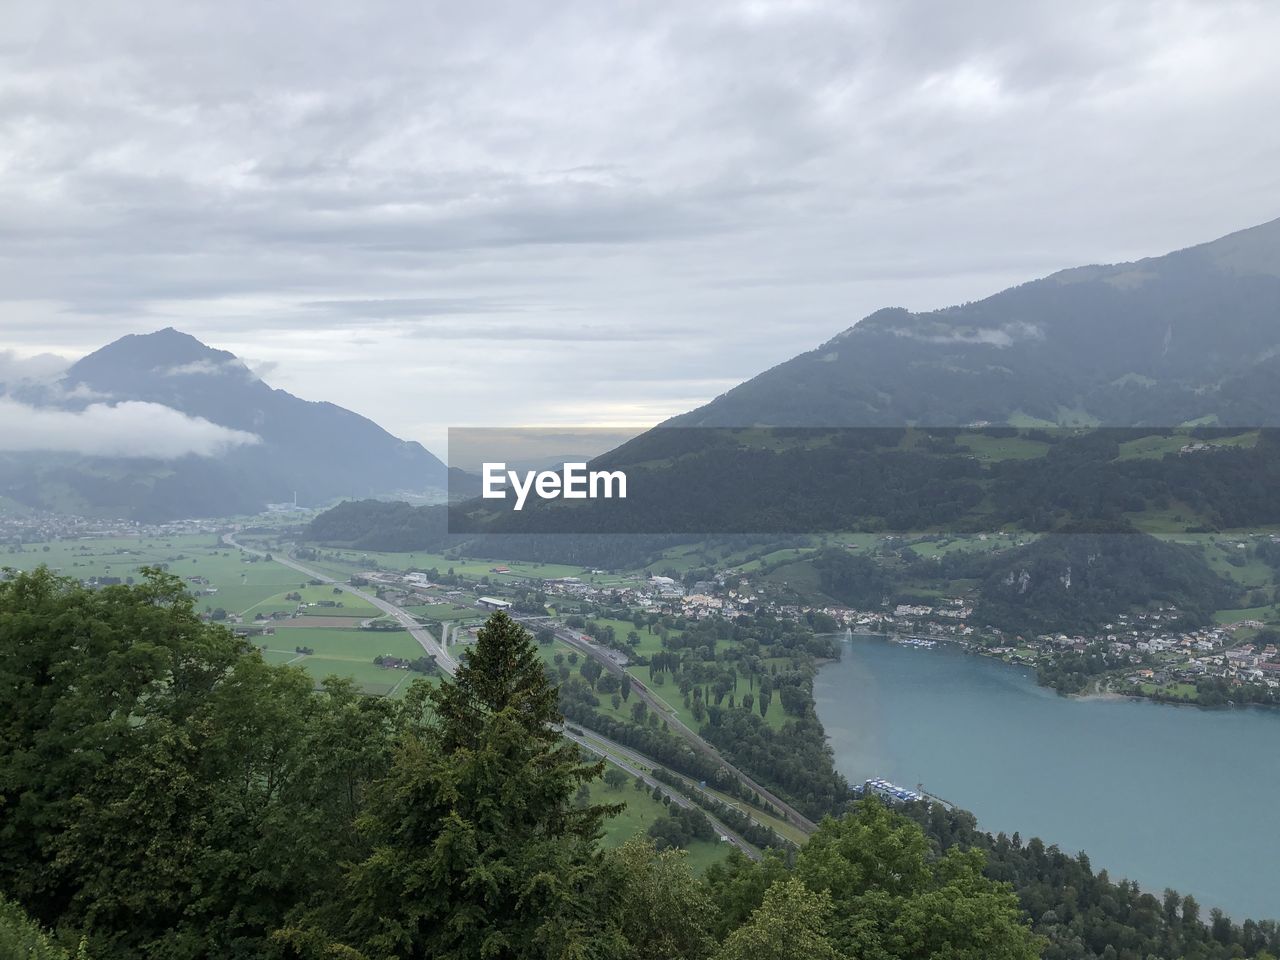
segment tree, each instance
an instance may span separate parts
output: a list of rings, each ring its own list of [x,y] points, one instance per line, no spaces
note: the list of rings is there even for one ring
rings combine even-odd
[[[1039,941],[1021,921],[1017,899],[1008,885],[995,883],[982,875],[984,857],[980,850],[954,848],[935,861],[921,827],[873,800],[865,800],[842,819],[825,819],[796,857],[795,873],[809,889],[829,893],[837,911],[830,935],[838,950],[853,957],[947,957],[956,960],[1032,960],[1039,956]]]
[[[625,786],[629,779],[629,775],[617,767],[610,767],[604,773],[603,778],[606,785],[611,789],[616,790],[620,790]]]
[[[646,838],[633,838],[606,856],[602,879],[600,901],[613,903],[622,936],[629,946],[629,952],[618,954],[633,960],[704,960],[714,947],[711,931],[714,917],[714,906],[705,888],[690,871],[685,852],[677,850],[657,851],[652,841]]]
[[[223,627],[202,622],[180,579],[149,568],[141,584],[91,590],[42,570],[0,584],[0,717],[22,720],[0,725],[0,829],[0,886],[41,923],[88,937],[88,954],[96,958],[209,955],[248,956],[266,953],[266,937],[317,891],[335,888],[342,862],[360,853],[352,826],[365,785],[386,769],[391,704],[358,696],[347,682],[331,683],[317,696],[313,680],[296,668],[274,667]]]
[[[716,960],[842,960],[827,932],[833,912],[831,897],[824,892],[813,893],[797,878],[777,880],[765,893],[763,902],[747,923],[731,932],[716,955]]]
[[[17,905],[0,898],[0,956],[24,960],[69,960],[67,952],[55,944],[41,928],[27,917]]]
[[[622,698],[624,702],[628,700],[632,689],[632,680],[629,674],[624,673],[622,677],[620,690]]]
[[[603,670],[602,666],[598,661],[593,658],[585,658],[580,668],[580,672],[592,687],[594,689],[596,682],[600,677]]]
[[[584,893],[595,881],[598,862],[595,846],[604,817],[621,808],[574,805],[575,791],[603,773],[603,762],[585,763],[576,744],[559,737],[555,687],[547,680],[530,634],[504,613],[496,612],[486,622],[453,679],[425,693],[433,714],[399,747],[389,776],[375,787],[360,828],[372,852],[350,872],[345,901],[319,917],[346,928],[345,942],[371,956],[436,958],[454,960],[486,957],[518,959],[592,955],[609,939],[608,918],[600,916]]]

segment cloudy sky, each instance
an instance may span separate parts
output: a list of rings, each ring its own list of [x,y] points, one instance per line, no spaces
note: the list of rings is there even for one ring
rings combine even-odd
[[[72,359],[118,336],[172,325],[242,356],[276,386],[348,406],[439,450],[448,425],[647,424],[709,399],[740,380],[819,343],[885,304],[925,309],[975,298],[1065,266],[1158,254],[1280,216],[1280,4],[1264,2],[762,2],[512,3],[72,2],[0,2],[0,369],[49,370],[48,352]]]

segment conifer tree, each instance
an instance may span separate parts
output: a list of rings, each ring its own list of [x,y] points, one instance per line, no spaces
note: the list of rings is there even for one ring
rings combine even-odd
[[[617,947],[607,914],[589,897],[601,864],[596,847],[602,820],[616,808],[574,804],[577,788],[601,775],[603,764],[584,762],[577,746],[559,735],[556,691],[546,677],[529,633],[500,611],[490,617],[456,675],[429,695],[436,722],[402,744],[389,777],[376,789],[362,827],[373,853],[353,870],[348,884],[355,945],[368,956],[468,960],[506,960],[606,956]]]

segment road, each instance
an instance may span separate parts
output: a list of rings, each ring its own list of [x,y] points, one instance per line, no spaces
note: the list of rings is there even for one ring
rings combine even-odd
[[[560,732],[567,738],[612,763],[643,782],[651,789],[656,788],[674,804],[684,809],[700,809],[717,833],[753,860],[761,859],[760,851],[718,819],[699,807],[678,791],[645,772],[653,763],[591,731],[584,730],[581,736],[564,726]],[[644,766],[637,762],[638,757]]]
[[[271,554],[273,560],[323,583],[340,584],[344,590],[369,602],[401,623],[447,675],[453,676],[458,666],[457,660],[447,651],[448,625],[443,626],[441,641],[437,640],[409,614],[393,604],[301,563],[291,557]],[[782,813],[784,818],[809,833],[817,826],[784,801],[733,766],[697,733],[683,723],[665,702],[651,693],[641,681],[632,677],[633,688],[642,699],[668,721],[669,725],[698,751],[723,766],[745,786]],[[623,673],[628,660],[625,654],[586,641],[567,627],[554,627],[557,637],[576,649],[600,661],[608,669],[617,674]],[[654,762],[591,731],[591,736],[617,750],[619,758],[630,752],[632,764],[638,759],[651,766]],[[266,552],[246,546],[236,541],[232,532],[222,536],[224,543],[258,556],[267,556]],[[540,626],[546,622],[546,618],[516,618],[522,621],[531,621]],[[721,834],[737,836],[722,828]],[[666,793],[670,789],[654,781]],[[750,847],[739,837],[740,844]]]
[[[439,641],[417,622],[414,617],[399,607],[323,572],[308,567],[291,557],[272,554],[272,560],[297,571],[312,579],[325,583],[341,585],[343,590],[370,603],[399,622],[435,661],[442,671],[451,676],[457,671],[458,663],[446,648],[447,627]],[[244,545],[236,541],[232,532],[222,536],[224,543],[258,556],[267,556],[265,552]]]
[[[610,754],[610,758],[620,765],[624,762],[646,769],[652,769],[661,765],[646,756],[599,733],[576,722],[566,721],[569,725],[582,730],[587,739],[596,743]],[[726,799],[724,795],[718,795],[713,791],[705,788],[681,774],[680,778],[687,785],[688,789],[699,793],[718,804],[731,805],[758,826],[776,833],[774,826],[754,815],[751,807],[744,803],[739,806],[739,802]]]
[[[642,681],[631,676],[632,688],[642,700],[668,722],[669,727],[684,739],[696,750],[715,762],[721,764],[747,788],[753,791],[782,814],[783,818],[809,834],[816,830],[816,824],[785,801],[731,764],[696,732],[685,724],[666,702],[652,693]],[[556,637],[579,651],[598,660],[607,669],[621,677],[629,660],[625,654],[583,639],[581,635],[565,627],[555,627]]]

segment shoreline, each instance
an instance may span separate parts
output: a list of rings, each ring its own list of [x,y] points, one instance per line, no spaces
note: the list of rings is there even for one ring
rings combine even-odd
[[[957,647],[967,655],[982,657],[1012,667],[1026,668],[1036,674],[1036,686],[1054,692],[1061,697],[1072,700],[1106,702],[1123,701],[1146,702],[1169,706],[1195,708],[1206,711],[1230,710],[1252,708],[1271,710],[1280,710],[1280,704],[1229,701],[1219,704],[1203,704],[1198,702],[1159,697],[1141,693],[1131,693],[1114,690],[1082,692],[1063,692],[1038,680],[1038,671],[1034,664],[1012,661],[954,637],[921,637],[910,634],[886,633],[872,633],[847,631],[838,635],[849,640],[855,637],[886,640],[904,645],[900,640],[931,640],[938,644],[948,644]]]

